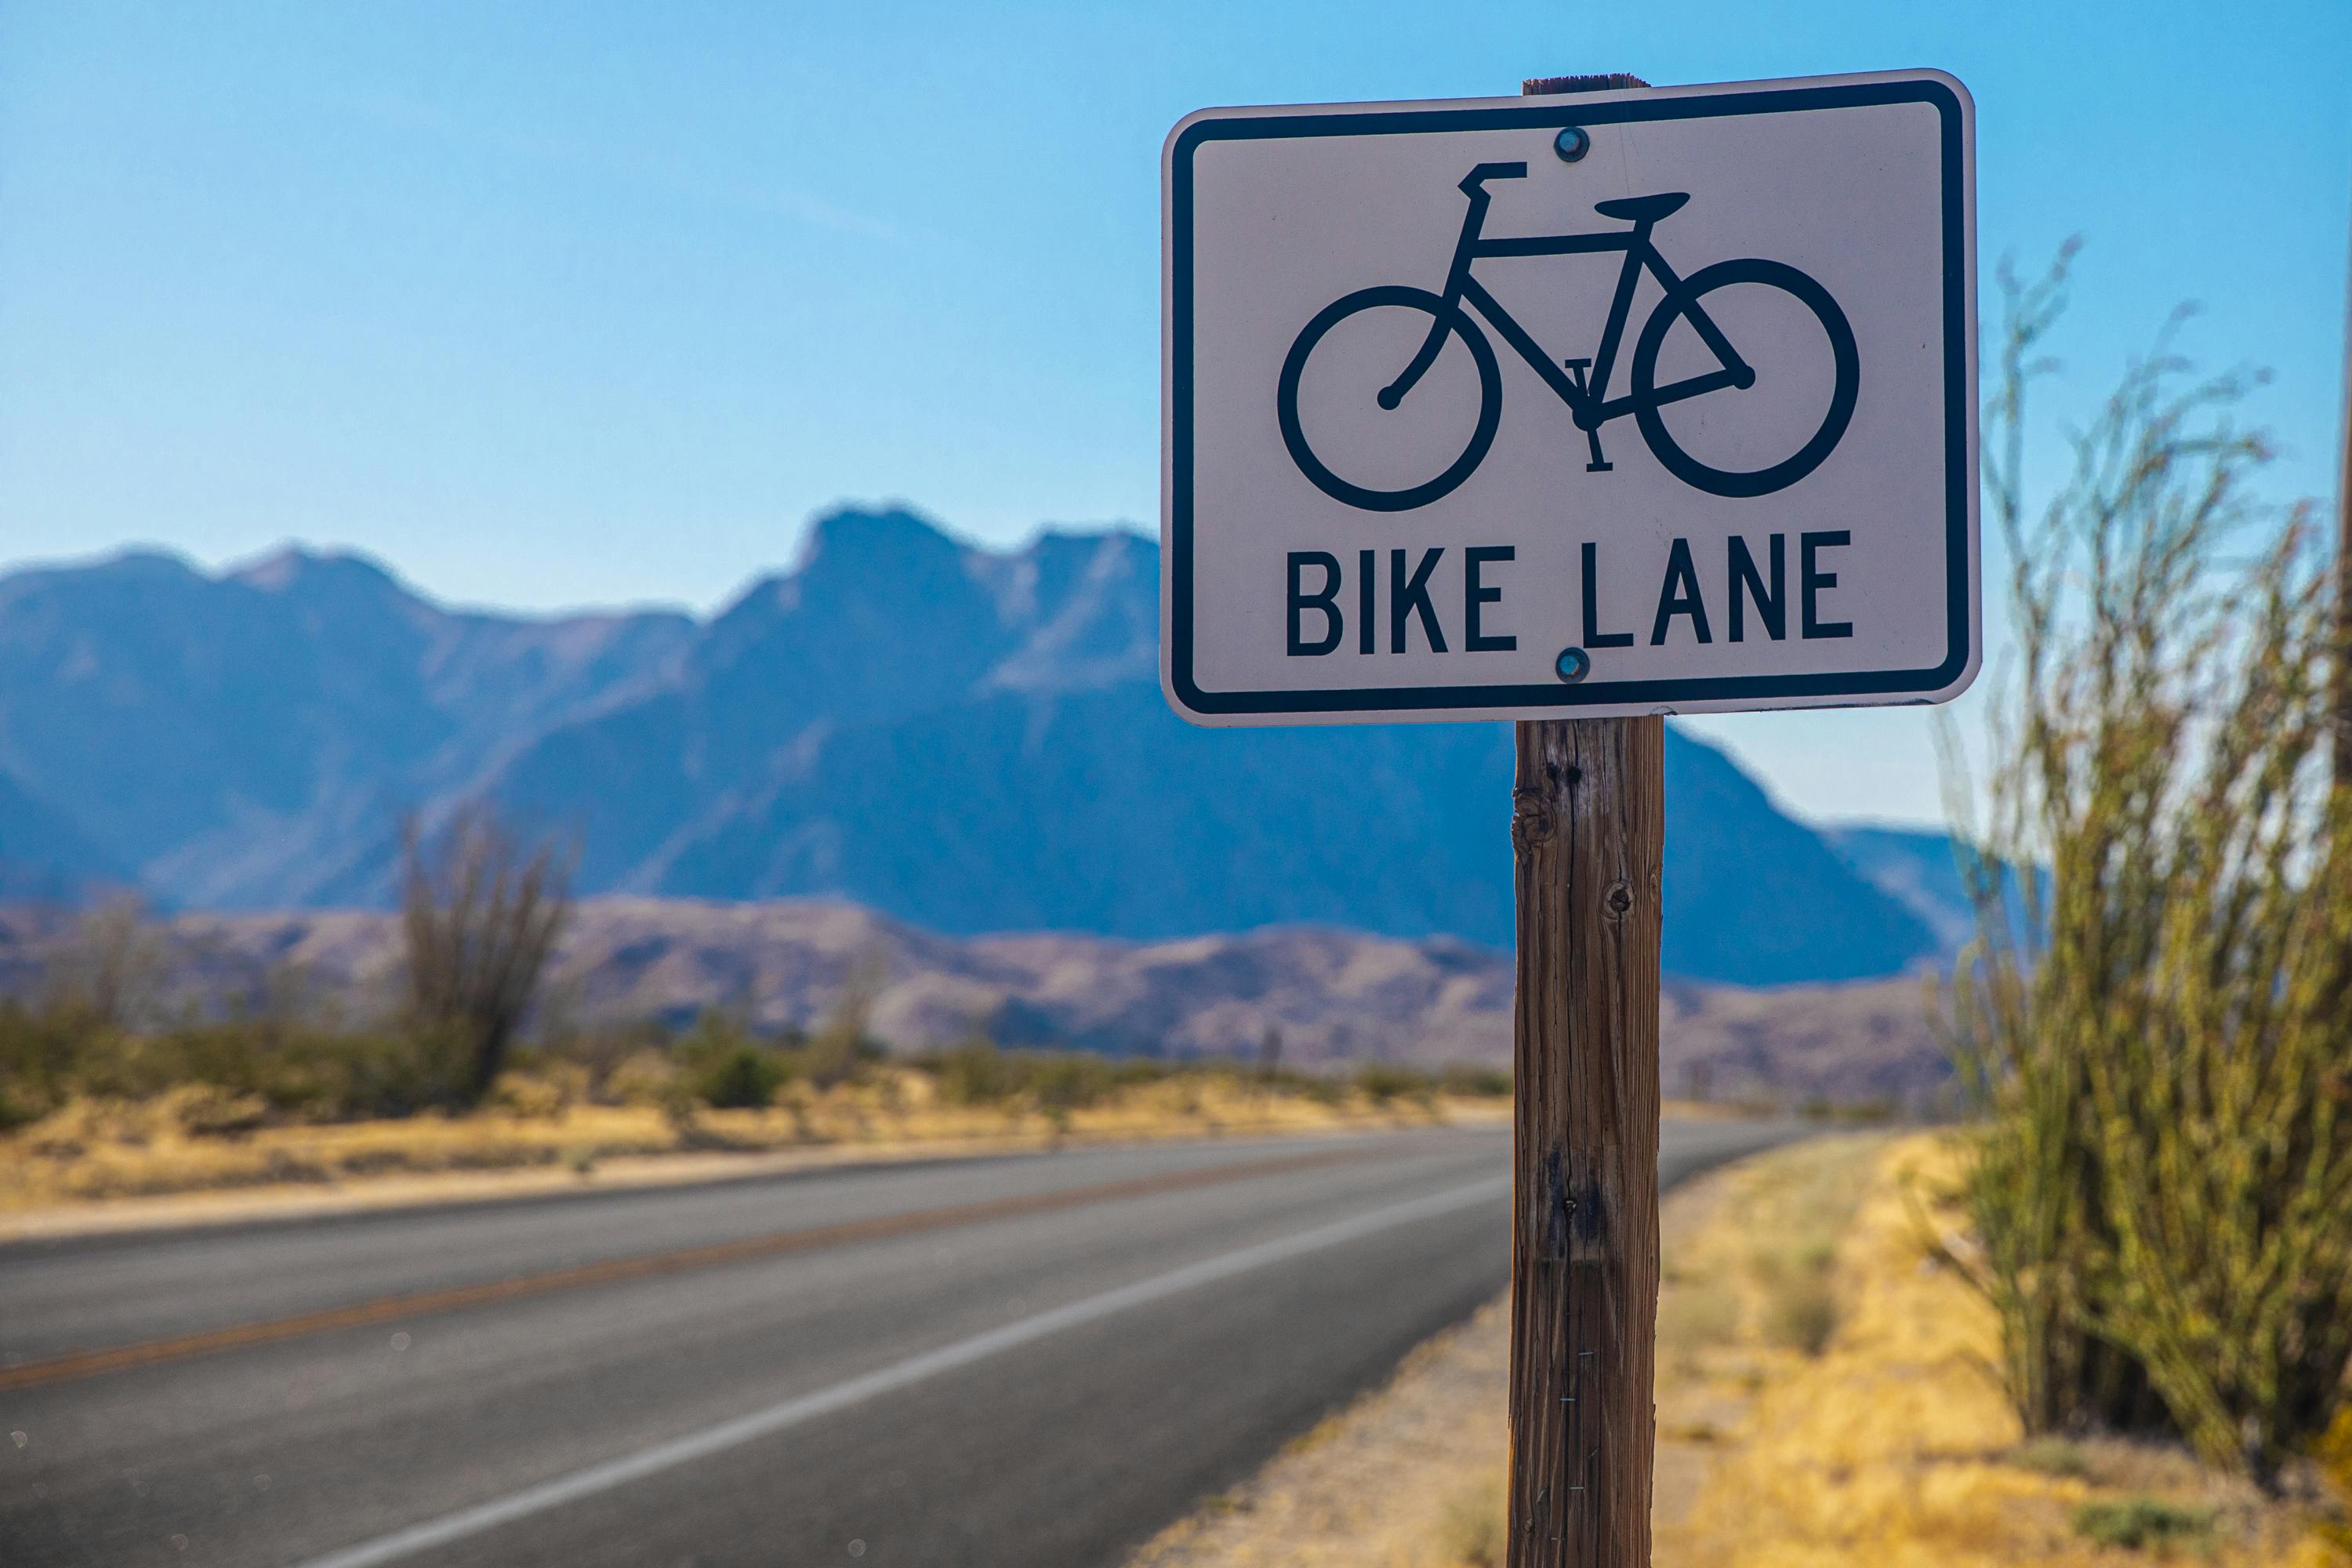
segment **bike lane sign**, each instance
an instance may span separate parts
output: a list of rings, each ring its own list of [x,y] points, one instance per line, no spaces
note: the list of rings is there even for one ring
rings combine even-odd
[[[1202,110],[1178,123],[1164,149],[1162,685],[1180,715],[1212,725],[1564,717],[1944,701],[1967,688],[1979,663],[1972,102],[1957,79],[1926,71],[1515,99]]]

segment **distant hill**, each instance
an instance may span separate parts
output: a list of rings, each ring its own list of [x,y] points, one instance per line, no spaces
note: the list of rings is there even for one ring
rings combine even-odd
[[[1181,1058],[1255,1057],[1269,1031],[1280,1032],[1285,1063],[1310,1069],[1374,1061],[1508,1063],[1513,971],[1507,953],[1445,937],[1412,941],[1297,925],[1141,943],[1063,934],[945,937],[850,904],[814,900],[742,904],[606,897],[581,904],[553,964],[547,1007],[577,1022],[688,1021],[705,1007],[725,1007],[760,1027],[807,1026],[834,1007],[854,979],[877,987],[872,1029],[902,1050],[954,1044],[978,1029],[1007,1046]],[[1922,981],[1905,977],[1851,984],[1752,990],[1670,981],[1662,993],[1661,1074],[1668,1093],[1927,1102],[1947,1078],[1944,1054],[1928,1026]],[[360,1012],[390,1000],[398,955],[396,921],[386,912],[331,911],[252,915],[185,913],[160,929],[164,1010],[219,1006],[311,991]],[[30,992],[69,922],[58,912],[0,914],[0,994]]]
[[[199,910],[381,906],[389,896],[397,818],[408,807],[435,819],[474,797],[577,837],[583,891],[713,900],[838,896],[944,933],[1036,930],[1148,941],[1302,921],[1502,947],[1509,942],[1510,731],[1498,724],[1203,732],[1173,719],[1156,691],[1157,545],[1126,531],[1051,531],[1009,553],[973,548],[906,511],[845,510],[818,521],[795,567],[761,579],[708,621],[660,611],[536,618],[445,608],[361,558],[291,552],[217,577],[153,552],[0,576],[0,769],[85,846],[55,868],[69,886],[118,868],[170,906]],[[1785,816],[1720,752],[1668,731],[1665,964],[1675,973],[1749,985],[1894,974],[1939,950],[1938,931],[1812,830]],[[28,834],[0,800],[0,865]]]
[[[1939,957],[1948,959],[1978,935],[1978,913],[1968,879],[1963,875],[1963,852],[1948,833],[1876,825],[1839,825],[1822,829],[1824,841],[1849,867],[1913,913],[1936,940]],[[2002,875],[2003,902],[2012,937],[2023,934],[2030,911],[2021,879],[2013,868]],[[2048,867],[2038,865],[2033,876],[2041,908],[2046,915],[2053,882]]]
[[[1871,825],[1838,825],[1822,830],[1825,843],[1845,864],[1906,908],[1930,932],[1942,952],[1954,952],[1975,933],[1975,914],[1951,837],[1948,833]]]

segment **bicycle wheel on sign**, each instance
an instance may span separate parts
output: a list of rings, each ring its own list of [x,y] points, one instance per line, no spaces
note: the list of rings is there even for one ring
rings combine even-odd
[[[1768,494],[1796,483],[1816,469],[1836,447],[1851,422],[1859,392],[1859,356],[1852,328],[1833,297],[1818,281],[1792,266],[1756,258],[1719,262],[1695,272],[1668,291],[1646,321],[1630,366],[1631,397],[1640,431],[1660,464],[1685,484],[1718,496],[1746,498]],[[1707,366],[1680,366],[1662,385],[1658,361],[1678,322],[1690,347],[1715,345]],[[1727,361],[1721,352],[1759,311],[1775,330],[1756,344],[1773,351],[1759,363],[1737,351]],[[1759,467],[1734,466],[1714,447],[1754,445],[1790,454]],[[1679,438],[1668,425],[1666,411],[1686,409],[1694,416],[1693,430]],[[1694,456],[1687,447],[1693,434],[1708,435],[1711,462]],[[1738,375],[1728,386],[1713,378],[1727,368]],[[1788,297],[1779,300],[1745,291],[1761,289]],[[1811,326],[1797,325],[1808,314]]]
[[[1295,340],[1281,369],[1277,397],[1278,422],[1286,446],[1303,475],[1331,498],[1365,511],[1402,511],[1426,505],[1454,490],[1480,465],[1494,439],[1500,418],[1501,384],[1496,355],[1486,338],[1460,310],[1437,294],[1407,286],[1380,286],[1345,295],[1312,317]],[[1344,478],[1311,447],[1300,409],[1302,383],[1308,384],[1312,407],[1322,408],[1332,396],[1362,402],[1350,425],[1395,421],[1386,440],[1376,435],[1341,459],[1357,477]],[[1466,404],[1467,378],[1444,362],[1446,338],[1458,338],[1467,350],[1479,399],[1473,419]],[[1428,458],[1414,473],[1443,465],[1433,479],[1398,483],[1415,458]],[[1309,360],[1328,339],[1331,345],[1310,376]],[[1422,360],[1434,331],[1440,342],[1432,364]],[[1457,430],[1467,426],[1466,440],[1448,461]],[[1407,384],[1404,374],[1417,365],[1423,373]]]

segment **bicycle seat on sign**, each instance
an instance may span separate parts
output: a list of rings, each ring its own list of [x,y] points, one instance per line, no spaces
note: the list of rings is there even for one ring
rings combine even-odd
[[[1663,193],[1654,195],[1599,202],[1594,210],[1601,216],[1635,222],[1654,222],[1676,211],[1687,203],[1689,196],[1684,193]]]

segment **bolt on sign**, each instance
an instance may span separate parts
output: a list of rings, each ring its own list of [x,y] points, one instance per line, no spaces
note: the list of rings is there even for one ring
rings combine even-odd
[[[1963,690],[1979,665],[1972,101],[1956,79],[1923,71],[1533,98],[1202,110],[1179,123],[1164,148],[1163,687],[1181,716],[1209,725],[1569,717],[1940,701]]]

